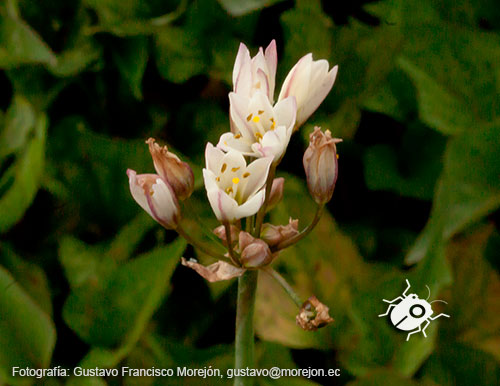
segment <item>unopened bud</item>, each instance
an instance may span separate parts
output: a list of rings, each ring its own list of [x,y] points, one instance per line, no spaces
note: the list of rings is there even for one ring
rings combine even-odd
[[[274,178],[272,185],[268,202],[266,210],[268,211],[272,209],[281,201],[283,197],[284,185],[284,177]]]
[[[239,235],[239,247],[241,255],[240,260],[243,267],[250,268],[256,268],[261,267],[268,264],[273,260],[273,256],[267,244],[263,240],[259,239],[253,238],[249,233],[241,231]]]
[[[213,230],[213,232],[223,243],[223,244],[227,246],[226,230],[224,225],[220,225]],[[237,240],[238,230],[235,225],[230,225],[230,233],[231,241],[234,242]]]
[[[146,142],[149,146],[150,153],[153,159],[154,165],[157,172],[164,180],[168,182],[174,191],[178,199],[182,201],[188,198],[192,193],[194,189],[194,176],[192,170],[188,164],[182,161],[174,154],[168,151],[167,145],[162,147],[155,142],[155,139],[149,138]]]
[[[263,225],[261,233],[261,238],[271,247],[275,246],[299,234],[298,227],[298,220],[294,220],[290,219],[288,224],[284,226],[282,225],[277,226],[267,223]]]
[[[160,176],[153,174],[143,174],[137,175],[135,171],[128,169],[127,172],[131,193],[136,202],[153,218],[167,229],[175,229],[180,221],[180,210],[178,202],[172,188]]]
[[[310,136],[310,143],[304,154],[303,161],[305,171],[307,178],[307,182],[310,193],[314,199],[319,204],[323,204],[329,201],[333,194],[338,173],[338,165],[336,149],[336,143],[343,141],[340,139],[332,138],[329,129],[324,134],[319,127],[315,127],[313,132]]]

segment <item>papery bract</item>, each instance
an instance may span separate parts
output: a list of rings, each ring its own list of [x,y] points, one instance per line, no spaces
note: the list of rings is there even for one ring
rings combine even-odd
[[[285,225],[275,225],[267,223],[263,225],[261,232],[261,238],[271,247],[275,246],[299,234],[298,227],[298,220],[292,220],[290,217],[289,224]]]
[[[267,97],[272,104],[274,97],[275,79],[277,64],[277,53],[275,40],[272,40],[264,52],[260,47],[258,54],[251,58],[248,48],[241,42],[233,70],[233,91],[244,97],[252,97],[256,91],[262,91]]]
[[[240,259],[243,267],[250,268],[256,268],[264,266],[268,264],[273,260],[273,256],[269,247],[263,240],[255,238],[248,233],[243,231],[241,231],[239,235],[239,249],[241,254]]]
[[[134,170],[128,169],[127,172],[131,193],[136,202],[155,220],[168,229],[175,229],[180,219],[180,210],[178,202],[172,188],[159,176],[154,174],[137,174]]]
[[[261,92],[257,92],[250,98],[231,92],[229,96],[230,102],[230,114],[232,121],[232,132],[223,134],[217,146],[226,151],[233,149],[245,155],[259,158],[271,156],[276,162],[282,157],[288,145],[295,124],[296,112],[296,103],[294,97],[286,98],[279,102],[273,107],[265,95]]]
[[[240,153],[234,150],[225,153],[208,142],[205,153],[206,167],[203,171],[203,175],[208,198],[212,208],[218,220],[232,222],[238,219],[254,215],[260,208],[264,202],[265,194],[264,187],[273,158],[269,157],[260,158],[247,165],[244,156]]]
[[[329,64],[325,59],[314,61],[310,52],[299,60],[286,77],[279,95],[278,102],[291,96],[295,96],[297,105],[297,109],[296,128],[302,125],[319,106],[326,97],[333,85],[337,74],[338,66],[334,66],[329,72]]]
[[[149,146],[149,148],[157,173],[171,186],[179,200],[183,200],[187,198],[192,194],[194,187],[194,176],[192,170],[188,164],[182,161],[173,153],[168,151],[166,146],[160,147],[153,138],[149,138],[146,142]]]
[[[303,163],[307,179],[308,188],[315,201],[319,204],[323,204],[327,202],[331,199],[334,190],[338,172],[338,165],[336,147],[336,143],[343,141],[340,139],[332,138],[329,130],[322,132],[319,127],[315,127],[314,132],[310,134],[310,143],[303,156]]]

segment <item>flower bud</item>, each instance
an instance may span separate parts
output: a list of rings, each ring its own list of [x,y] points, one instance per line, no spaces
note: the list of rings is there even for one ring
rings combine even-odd
[[[275,207],[282,199],[283,198],[284,182],[284,177],[274,178],[272,185],[268,202],[266,210],[269,211]]]
[[[213,232],[223,243],[223,244],[227,246],[227,242],[225,226],[224,225],[220,225],[213,230]],[[237,236],[238,228],[237,229],[235,225],[230,225],[230,234],[232,242],[233,243],[237,240]]]
[[[152,217],[163,226],[168,229],[175,229],[180,221],[180,210],[178,202],[172,188],[160,176],[153,174],[143,174],[137,175],[135,171],[128,169],[127,174],[129,178],[129,183],[132,196],[141,207]]]
[[[314,132],[310,134],[310,143],[304,154],[303,163],[307,178],[307,182],[310,193],[314,199],[319,204],[323,204],[327,202],[331,199],[334,189],[338,173],[338,165],[336,149],[336,143],[343,141],[340,139],[332,138],[329,130],[322,132],[319,127],[315,127]]]
[[[250,268],[256,268],[261,267],[268,264],[273,260],[273,256],[270,250],[268,245],[262,240],[254,238],[247,232],[241,231],[239,235],[239,247],[241,255],[240,260],[243,267]]]
[[[192,170],[188,164],[182,161],[174,154],[168,151],[167,145],[162,147],[157,144],[153,138],[149,138],[146,142],[149,146],[149,150],[153,159],[154,166],[158,174],[171,186],[179,200],[185,200],[191,195],[194,189],[194,176]]]
[[[298,220],[292,220],[290,217],[289,224],[285,225],[286,226],[280,225],[278,226],[267,223],[263,225],[261,233],[261,238],[271,247],[275,246],[286,240],[287,240],[299,234],[298,227]]]

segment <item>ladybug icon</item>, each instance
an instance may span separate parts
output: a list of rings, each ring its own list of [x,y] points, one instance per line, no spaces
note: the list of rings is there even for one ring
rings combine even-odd
[[[435,302],[442,302],[448,304],[442,300],[435,300],[429,303],[427,300],[430,296],[430,290],[428,286],[426,286],[429,292],[427,299],[421,299],[415,294],[406,295],[411,286],[409,281],[406,278],[407,287],[402,295],[392,300],[383,299],[383,301],[390,304],[386,312],[377,316],[382,317],[390,314],[390,322],[397,328],[404,331],[410,331],[406,340],[408,341],[411,335],[419,332],[423,333],[424,337],[427,337],[425,331],[431,322],[432,321],[442,316],[450,318],[450,316],[443,313],[433,316],[433,311],[431,304]]]

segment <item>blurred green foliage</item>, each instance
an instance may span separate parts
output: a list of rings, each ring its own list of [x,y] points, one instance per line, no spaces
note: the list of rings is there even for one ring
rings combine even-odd
[[[322,126],[345,140],[339,147],[339,178],[335,195],[317,229],[304,242],[282,254],[275,265],[304,298],[314,294],[329,306],[336,323],[315,333],[301,331],[295,324],[296,307],[267,275],[260,274],[256,314],[258,366],[341,368],[341,378],[258,380],[258,384],[441,385],[499,385],[500,350],[500,8],[494,0],[435,1],[427,0],[389,0],[352,2],[260,0],[86,0],[66,1],[4,0],[0,9],[0,384],[31,384],[33,380],[11,377],[11,367],[85,366],[90,367],[232,367],[232,354],[235,290],[233,282],[209,284],[178,263],[182,255],[210,262],[143,213],[130,196],[125,170],[152,171],[152,163],[144,142],[150,135],[168,144],[194,166],[198,190],[184,209],[188,229],[207,242],[214,239],[210,232],[217,224],[208,207],[200,177],[205,142],[216,142],[220,134],[228,130],[228,98],[233,63],[240,40],[255,49],[277,38],[279,53],[278,79],[282,81],[293,64],[308,51],[339,66],[338,79],[330,95],[305,127],[293,138],[282,166],[286,196],[269,220],[285,224],[290,216],[306,226],[314,209],[304,184],[301,157],[313,124]],[[381,298],[395,298],[403,289],[406,277],[420,296],[426,296],[425,284],[431,288],[432,298],[449,301],[443,308],[452,318],[431,323],[427,338],[414,334],[410,341],[378,315],[386,309]],[[49,384],[206,384],[204,379],[95,379],[51,379]]]

